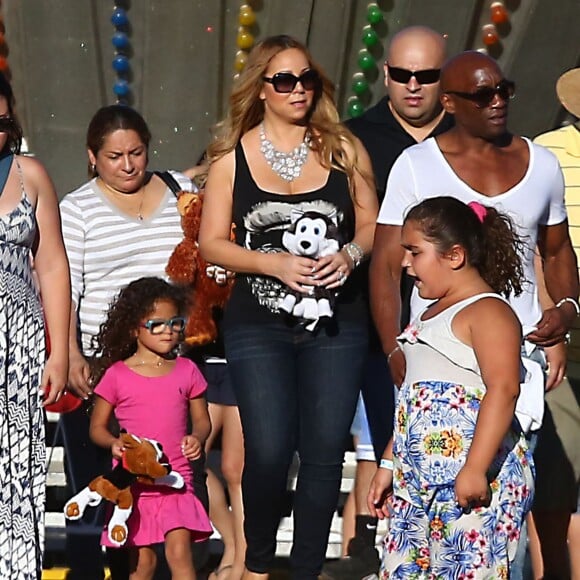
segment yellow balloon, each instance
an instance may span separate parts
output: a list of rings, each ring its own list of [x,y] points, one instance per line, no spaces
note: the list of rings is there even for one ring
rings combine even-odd
[[[237,72],[241,72],[245,67],[247,60],[247,53],[242,50],[238,50],[235,56],[234,64],[234,68]]]
[[[238,32],[237,39],[237,46],[244,50],[248,50],[253,47],[254,41],[254,36],[245,29],[241,27]]]
[[[239,24],[246,26],[250,26],[255,23],[256,17],[254,12],[250,5],[245,4],[240,7],[239,18]]]

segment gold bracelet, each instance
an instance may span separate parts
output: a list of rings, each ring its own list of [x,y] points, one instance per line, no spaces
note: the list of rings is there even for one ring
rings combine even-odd
[[[397,346],[388,354],[387,358],[387,362],[389,365],[392,356],[398,351],[401,350],[400,346]]]

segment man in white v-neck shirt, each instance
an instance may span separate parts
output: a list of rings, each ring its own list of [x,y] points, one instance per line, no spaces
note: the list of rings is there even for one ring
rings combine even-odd
[[[578,303],[578,276],[575,256],[569,236],[562,174],[557,160],[552,153],[526,139],[510,134],[507,129],[508,104],[515,91],[514,83],[506,79],[495,60],[479,52],[465,52],[449,60],[441,71],[441,102],[446,112],[455,115],[455,126],[446,132],[405,150],[395,163],[388,177],[385,197],[378,217],[370,268],[370,289],[372,313],[395,384],[401,384],[405,370],[405,358],[396,341],[401,305],[399,290],[403,253],[400,243],[401,228],[405,214],[409,208],[426,198],[449,195],[466,202],[477,201],[509,214],[526,243],[523,264],[528,284],[521,296],[509,299],[521,322],[531,356],[542,355],[532,351],[535,347],[544,348],[563,342],[580,309]],[[541,311],[533,263],[536,245],[542,253],[547,290],[557,306]],[[513,580],[523,577],[521,554],[510,573]],[[415,288],[411,303],[411,319],[422,307]],[[547,386],[565,371],[553,363]],[[548,347],[545,351],[549,362],[551,353]],[[560,367],[566,363],[560,358]]]
[[[529,157],[528,166],[521,179],[505,191],[491,197],[478,191],[459,176],[447,160],[436,139],[430,139],[403,152],[394,166],[389,177],[386,193],[386,199],[381,208],[377,223],[400,227],[406,211],[423,199],[446,195],[450,195],[464,202],[478,201],[484,205],[493,206],[511,217],[520,234],[526,241],[526,252],[523,260],[525,277],[529,282],[521,295],[511,299],[511,304],[519,315],[524,334],[531,332],[541,317],[541,309],[537,297],[533,260],[540,224],[550,226],[566,222],[566,212],[562,200],[562,180],[558,163],[554,156],[545,149],[534,145],[527,139],[522,142]],[[429,304],[415,290],[412,295],[411,308],[413,313],[417,313]]]
[[[400,232],[406,210],[423,199],[443,195],[451,195],[466,202],[475,201],[494,206],[511,216],[528,246],[524,258],[524,268],[529,284],[522,295],[511,300],[529,341],[543,347],[562,342],[577,314],[578,280],[575,257],[568,233],[567,215],[564,203],[564,182],[557,159],[548,150],[507,132],[507,111],[513,88],[492,58],[477,52],[465,52],[451,59],[443,69],[441,101],[446,111],[455,115],[456,126],[443,134],[406,149],[394,164],[387,182],[386,193],[379,214],[370,268],[371,300],[373,315],[385,354],[391,354],[390,363],[395,382],[400,384],[404,371],[404,357],[400,351],[395,351],[400,307],[399,286],[403,250],[400,244]],[[544,259],[547,287],[555,303],[568,298],[557,307],[541,312],[532,260],[537,242]],[[420,298],[415,295],[412,300],[412,314],[417,314]]]

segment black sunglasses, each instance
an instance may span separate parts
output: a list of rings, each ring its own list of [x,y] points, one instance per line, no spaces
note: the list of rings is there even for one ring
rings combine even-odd
[[[515,92],[515,83],[506,79],[502,79],[495,87],[483,87],[472,93],[455,91],[446,91],[446,93],[458,96],[458,97],[469,100],[475,103],[476,107],[480,108],[484,108],[490,105],[497,94],[502,100],[507,101],[513,99]]]
[[[151,319],[142,324],[141,326],[149,330],[150,334],[157,335],[162,334],[167,327],[173,332],[181,332],[184,330],[186,321],[184,317],[175,317],[167,320],[159,319]]]
[[[430,69],[414,71],[402,68],[394,67],[387,64],[388,73],[391,80],[398,83],[407,84],[413,76],[420,85],[428,84],[433,84],[439,81],[440,77],[440,69]]]
[[[298,77],[291,73],[287,72],[280,72],[275,74],[271,77],[262,77],[264,81],[272,84],[275,91],[279,93],[291,93],[294,89],[298,82],[300,82],[305,91],[310,91],[315,89],[319,86],[320,78],[316,70],[311,69],[304,72]]]

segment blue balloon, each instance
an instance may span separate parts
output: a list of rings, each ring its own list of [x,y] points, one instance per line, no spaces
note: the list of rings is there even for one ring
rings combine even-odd
[[[118,27],[127,25],[129,21],[126,11],[122,8],[116,8],[113,13],[111,17],[111,21],[113,25]]]
[[[116,32],[113,36],[111,40],[113,45],[116,49],[121,50],[128,48],[130,43],[128,36],[122,32]]]
[[[123,55],[117,55],[112,62],[113,69],[118,73],[125,73],[129,71],[130,65],[128,57]]]
[[[130,91],[130,87],[128,82],[124,80],[118,80],[113,87],[113,92],[119,97],[125,97],[129,95]]]

